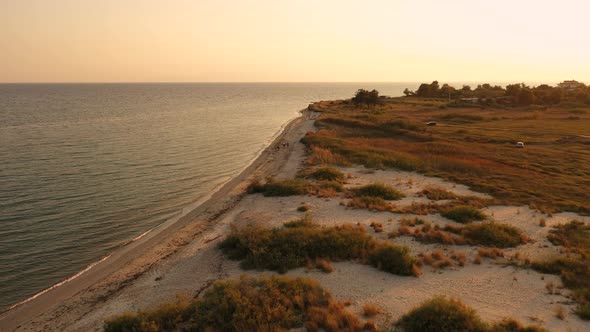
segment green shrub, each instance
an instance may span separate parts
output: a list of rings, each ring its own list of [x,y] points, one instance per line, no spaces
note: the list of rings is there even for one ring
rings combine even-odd
[[[303,195],[307,194],[314,188],[311,184],[304,180],[300,179],[289,179],[291,180],[275,181],[271,181],[265,184],[262,191],[263,195],[267,197],[276,196],[285,197],[283,196]]]
[[[436,297],[421,304],[402,317],[398,323],[403,330],[407,332],[416,332],[463,331],[476,332],[478,331],[485,332],[487,327],[475,311],[458,300],[449,299],[442,297]]]
[[[320,226],[313,222],[309,213],[306,213],[304,217],[302,218],[287,222],[282,225],[287,228],[306,227],[310,228],[312,227],[316,227]]]
[[[112,318],[106,321],[105,322],[103,327],[105,332],[129,331],[130,332],[140,331],[144,330],[142,327],[142,321],[138,314],[129,313],[125,313],[118,316]]]
[[[369,255],[369,263],[373,266],[379,269],[393,274],[402,275],[413,275],[413,265],[415,264],[415,260],[409,254],[408,248],[398,246],[391,244],[383,244],[376,247]]]
[[[104,332],[131,331],[165,331],[174,330],[179,323],[183,321],[184,312],[189,308],[190,303],[186,298],[178,297],[176,301],[164,303],[151,310],[140,310],[137,314],[127,313],[121,315],[105,321],[104,328]]]
[[[307,262],[320,258],[336,261],[349,260],[356,260],[370,264],[388,272],[403,275],[410,275],[414,261],[408,253],[407,248],[381,244],[368,234],[360,227],[349,225],[327,228],[318,227],[314,224],[308,224],[309,221],[298,221],[281,228],[269,229],[264,229],[254,226],[247,226],[239,230],[234,228],[229,236],[220,244],[220,248],[228,258],[240,260],[243,268],[253,268],[275,270],[281,272],[285,272],[291,269],[305,266]]]
[[[342,172],[337,169],[332,167],[325,166],[317,169],[313,172],[310,175],[310,177],[316,180],[323,181],[336,181],[341,182],[345,180],[345,176]]]
[[[480,221],[486,219],[486,216],[479,210],[471,206],[463,205],[459,205],[446,210],[441,213],[442,216],[460,223],[469,223],[475,221]]]
[[[356,196],[375,197],[381,198],[385,200],[398,200],[404,197],[405,195],[397,190],[391,187],[384,184],[379,183],[375,183],[352,189],[352,191]]]
[[[319,286],[317,282],[305,278],[263,277],[256,279],[242,276],[238,281],[217,281],[202,297],[180,307],[175,303],[162,305],[161,307],[174,307],[180,309],[174,312],[158,309],[151,311],[141,311],[136,314],[126,314],[106,320],[104,326],[106,332],[154,331],[170,331],[177,330],[200,331],[281,331],[296,328],[305,327],[309,330],[344,331],[361,331],[359,318],[347,312],[343,305],[333,300],[330,294]],[[159,317],[159,321],[153,321],[149,317]],[[174,323],[161,325],[160,321]]]
[[[490,222],[486,222],[482,223],[473,223],[465,226],[462,231],[462,235],[472,243],[476,244],[501,248],[515,247],[526,242],[526,238],[518,228],[509,225]]]
[[[259,179],[256,179],[249,184],[246,190],[247,193],[250,194],[263,193],[265,188],[264,187],[263,183],[262,185]]]
[[[324,180],[318,183],[319,188],[322,189],[331,189],[337,192],[342,192],[344,191],[344,187],[343,186],[340,182],[336,181],[332,181]]]

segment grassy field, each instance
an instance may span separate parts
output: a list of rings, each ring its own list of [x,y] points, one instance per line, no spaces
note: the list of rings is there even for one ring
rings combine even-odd
[[[381,104],[370,108],[357,106],[345,101],[315,103],[310,108],[323,112],[316,124],[321,128],[317,133],[309,133],[303,140],[311,149],[310,163],[343,165],[360,164],[373,168],[396,168],[437,176],[467,185],[475,190],[491,194],[500,203],[529,205],[545,212],[570,211],[590,215],[590,193],[587,189],[590,185],[590,106],[567,103],[549,107],[533,106],[522,108],[485,108],[477,106],[449,107],[445,101],[432,99],[404,98],[383,99]],[[515,143],[521,141],[525,143],[525,149],[514,148]],[[437,126],[425,126],[427,121],[437,121]]]

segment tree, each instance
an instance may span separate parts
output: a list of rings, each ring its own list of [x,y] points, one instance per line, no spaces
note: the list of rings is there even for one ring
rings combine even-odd
[[[417,96],[420,97],[430,97],[430,85],[424,83],[420,85],[416,93]]]
[[[439,93],[440,97],[448,98],[450,99],[452,95],[454,95],[456,90],[455,88],[447,84],[444,84],[441,88]]]
[[[511,84],[506,86],[506,91],[505,95],[507,96],[518,97],[522,89],[522,88],[521,84]]]
[[[407,87],[403,92],[405,96],[411,96],[415,95],[415,92],[410,90]]]
[[[374,89],[370,91],[363,89],[359,89],[355,94],[355,95],[352,99],[353,103],[358,104],[356,105],[362,104],[366,104],[369,108],[371,105],[375,105],[379,103],[379,93],[378,91]]]
[[[534,103],[534,96],[533,92],[529,89],[522,89],[518,96],[518,105],[521,106],[528,106]]]

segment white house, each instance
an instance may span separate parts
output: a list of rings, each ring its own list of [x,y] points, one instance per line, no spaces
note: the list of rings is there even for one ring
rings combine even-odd
[[[559,87],[568,90],[574,90],[580,87],[584,86],[584,84],[579,82],[575,80],[567,80],[560,83],[558,85]]]

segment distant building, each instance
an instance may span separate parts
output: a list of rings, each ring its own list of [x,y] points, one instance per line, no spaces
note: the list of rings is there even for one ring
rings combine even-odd
[[[561,88],[568,90],[574,90],[580,87],[583,87],[584,85],[584,84],[574,80],[567,80],[557,85]]]

